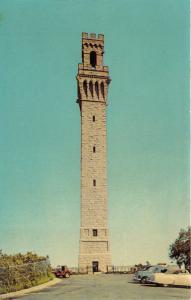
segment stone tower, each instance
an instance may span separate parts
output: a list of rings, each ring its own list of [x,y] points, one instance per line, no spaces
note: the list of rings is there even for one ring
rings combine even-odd
[[[79,267],[88,267],[94,271],[106,271],[108,265],[111,265],[110,244],[109,246],[108,224],[107,183],[107,161],[106,138],[106,120],[107,92],[110,81],[108,67],[103,65],[104,41],[104,35],[100,34],[97,36],[93,33],[89,35],[86,33],[82,33],[82,62],[78,66],[77,83],[78,81],[78,100],[81,116],[81,217],[80,240]]]

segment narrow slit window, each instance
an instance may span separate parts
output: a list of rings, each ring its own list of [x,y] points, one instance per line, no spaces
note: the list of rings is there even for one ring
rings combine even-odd
[[[93,116],[93,122],[95,122],[95,116]]]
[[[96,186],[96,180],[94,178],[93,182],[93,186]]]
[[[96,151],[96,147],[94,145],[93,147],[93,153],[97,152]]]
[[[97,236],[98,234],[97,229],[93,229],[93,236]]]

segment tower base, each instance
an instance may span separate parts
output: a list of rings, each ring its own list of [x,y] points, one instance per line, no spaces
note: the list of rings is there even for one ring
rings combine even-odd
[[[81,268],[87,270],[88,273],[95,272],[107,272],[107,266],[110,266],[111,264],[111,257],[110,253],[101,253],[95,254],[84,254],[79,255],[79,268]]]

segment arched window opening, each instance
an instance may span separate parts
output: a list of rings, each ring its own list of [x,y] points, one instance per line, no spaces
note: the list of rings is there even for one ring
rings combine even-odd
[[[83,87],[86,98],[87,96],[87,83],[86,79],[83,83]]]
[[[95,85],[95,89],[97,97],[98,99],[99,97],[99,89],[98,82],[96,82]]]
[[[95,53],[95,51],[91,51],[90,54],[90,63],[92,67],[95,67],[97,63],[96,51]]]
[[[90,92],[93,99],[93,86],[92,81],[90,81],[89,86]]]
[[[104,92],[104,84],[105,83],[101,82],[101,92],[103,99],[105,97]]]

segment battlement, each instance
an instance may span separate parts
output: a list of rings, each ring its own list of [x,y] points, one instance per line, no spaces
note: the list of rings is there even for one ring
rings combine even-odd
[[[90,34],[83,32],[82,33],[82,39],[95,39],[93,40],[97,39],[95,40],[100,40],[104,41],[104,35],[103,34],[99,34],[97,35],[94,33],[90,33]]]
[[[104,36],[103,34],[99,34],[82,32],[82,68],[80,64],[79,70],[86,70],[90,71],[89,76],[92,71],[95,76],[97,71],[102,72],[108,73],[108,69],[103,64],[104,44]],[[105,75],[108,76],[108,74]]]

